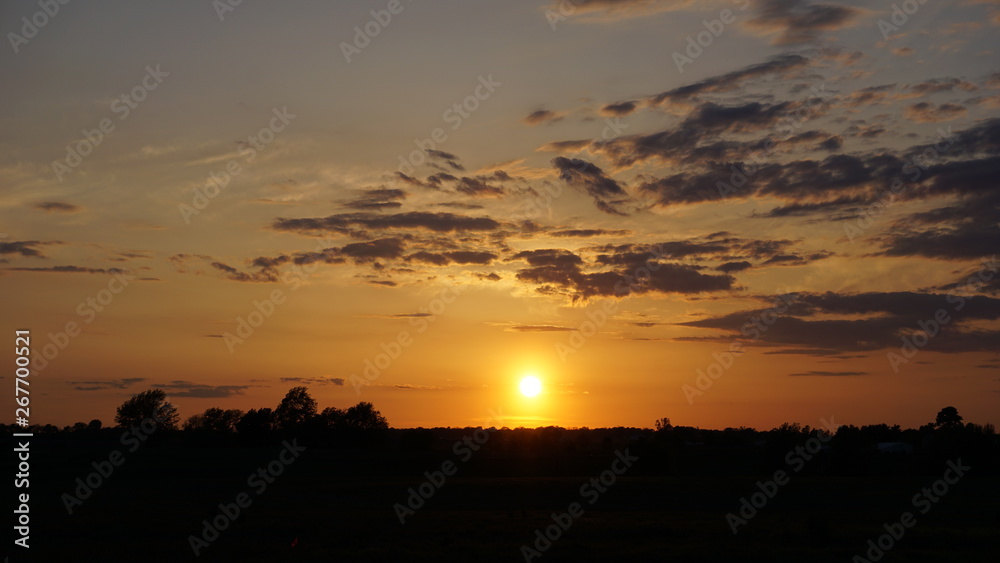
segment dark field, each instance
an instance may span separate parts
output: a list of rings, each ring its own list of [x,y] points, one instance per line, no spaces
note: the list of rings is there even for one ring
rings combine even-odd
[[[778,456],[751,456],[743,463],[724,464],[730,452],[704,451],[671,458],[655,452],[643,454],[642,444],[627,446],[641,458],[590,505],[580,486],[613,465],[615,450],[573,455],[517,455],[492,452],[486,446],[465,464],[446,447],[430,452],[308,448],[258,495],[247,483],[248,475],[275,459],[282,446],[222,448],[151,444],[125,456],[125,462],[68,516],[60,495],[74,492],[76,478],[92,473],[91,462],[103,460],[121,444],[103,441],[36,440],[32,458],[32,561],[524,561],[520,546],[536,542],[535,530],[552,524],[551,513],[564,513],[571,502],[579,502],[585,512],[536,561],[851,561],[906,511],[914,512],[917,521],[880,561],[995,561],[1000,533],[1000,485],[994,468],[964,461],[973,468],[923,514],[910,502],[914,495],[943,476],[947,463],[903,459],[887,470],[868,464],[863,475],[834,474],[830,460],[816,459],[787,483],[734,536],[725,517],[739,509],[740,499],[757,491],[756,481],[770,479],[776,469],[789,469]],[[401,525],[392,507],[407,503],[408,489],[424,482],[423,472],[437,470],[448,458],[456,462],[457,472]],[[203,520],[217,516],[220,503],[233,503],[239,493],[248,492],[252,502],[196,559],[188,536],[202,534]],[[11,554],[10,562],[26,560],[21,551]]]

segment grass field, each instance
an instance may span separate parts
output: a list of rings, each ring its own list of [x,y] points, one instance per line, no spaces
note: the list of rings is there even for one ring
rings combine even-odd
[[[247,483],[248,474],[274,459],[281,446],[258,449],[143,448],[132,454],[69,516],[60,497],[76,488],[75,479],[91,472],[90,462],[106,456],[108,447],[81,447],[38,453],[32,464],[32,559],[53,561],[88,560],[115,561],[524,561],[520,546],[534,543],[536,530],[552,524],[551,513],[564,513],[571,502],[579,502],[585,511],[536,561],[850,561],[854,555],[864,555],[867,541],[884,533],[883,524],[897,521],[904,511],[918,512],[910,502],[913,496],[937,478],[933,476],[850,477],[795,475],[734,536],[725,517],[739,509],[740,498],[757,491],[755,482],[772,474],[689,476],[649,474],[639,462],[590,504],[580,493],[581,486],[610,465],[615,456],[594,456],[558,467],[531,465],[538,460],[476,458],[462,466],[401,526],[393,507],[407,502],[408,490],[424,481],[423,472],[438,469],[443,456],[429,454],[308,449],[258,495]],[[880,561],[993,561],[1000,532],[1000,484],[994,475],[972,469],[918,520]],[[196,558],[187,538],[202,534],[203,520],[217,516],[219,503],[233,503],[240,492],[248,492],[252,503]],[[20,553],[11,553],[10,562],[25,560]]]

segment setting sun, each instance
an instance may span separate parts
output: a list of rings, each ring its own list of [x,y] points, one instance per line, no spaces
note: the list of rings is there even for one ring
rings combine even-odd
[[[535,397],[541,392],[542,384],[538,378],[534,376],[526,376],[521,381],[519,387],[522,394],[527,397]]]

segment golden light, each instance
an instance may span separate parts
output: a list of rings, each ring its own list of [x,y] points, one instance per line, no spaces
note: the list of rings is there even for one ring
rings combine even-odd
[[[520,383],[519,387],[522,394],[527,397],[535,397],[541,392],[542,384],[538,377],[530,375],[523,378]]]

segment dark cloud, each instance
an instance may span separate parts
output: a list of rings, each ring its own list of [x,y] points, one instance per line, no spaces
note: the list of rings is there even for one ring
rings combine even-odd
[[[0,242],[0,255],[9,254],[18,254],[27,257],[45,257],[37,247],[55,243],[32,240],[30,241],[22,241]]]
[[[73,385],[75,390],[84,391],[90,391],[114,389],[125,389],[133,385],[147,380],[147,378],[124,378],[120,379],[99,380],[85,381],[67,381],[68,384]]]
[[[402,240],[398,238],[385,238],[371,241],[347,244],[339,250],[340,255],[349,257],[359,264],[366,263],[370,263],[378,259],[393,259],[401,257],[404,252],[404,244]]]
[[[940,352],[993,351],[1000,336],[1000,331],[979,329],[971,326],[976,320],[1000,320],[1000,300],[982,296],[961,297],[962,308],[958,310],[959,297],[940,294],[928,294],[909,292],[845,294],[827,292],[816,294],[801,294],[788,310],[776,316],[766,330],[759,330],[760,325],[753,325],[754,319],[763,319],[772,310],[766,309],[747,310],[679,324],[686,326],[717,329],[730,333],[729,339],[756,336],[758,345],[793,347],[787,351],[774,353],[798,353],[820,356],[833,356],[851,351],[867,351],[883,349],[898,349],[904,344],[903,337],[911,337],[943,310],[951,321],[939,326],[936,335],[928,340],[924,349]],[[829,318],[830,314],[853,318]]]
[[[488,184],[487,182],[479,178],[461,177],[455,186],[455,190],[462,194],[474,197],[501,197],[505,195],[505,191],[502,187]]]
[[[453,182],[459,179],[455,176],[444,172],[440,172],[427,177],[425,181],[427,185],[436,189],[441,189],[443,182]]]
[[[279,380],[283,383],[291,383],[307,385],[328,385],[343,386],[346,381],[344,378],[338,378],[327,376],[322,376],[318,377],[281,377]]]
[[[557,157],[551,161],[553,165],[559,172],[560,178],[569,185],[584,192],[593,197],[598,208],[607,213],[619,215],[626,214],[619,209],[619,205],[627,195],[625,191],[619,183],[606,175],[599,167],[587,161],[580,159],[570,159],[563,157]]]
[[[398,208],[402,205],[399,200],[405,199],[407,195],[405,191],[400,189],[378,188],[364,191],[358,198],[344,202],[342,205],[345,207],[362,210],[380,210],[390,208]]]
[[[851,25],[862,12],[857,8],[832,4],[815,4],[807,0],[759,0],[755,5],[757,14],[745,24],[748,28],[766,35],[773,35],[772,45],[796,45],[815,41],[821,32],[835,31]]]
[[[452,170],[463,171],[466,169],[457,161],[459,160],[457,156],[451,153],[433,149],[429,149],[425,151],[433,161],[444,161]]]
[[[402,229],[423,229],[435,232],[493,231],[501,227],[500,223],[488,217],[470,217],[447,213],[419,212],[402,213],[385,215],[366,213],[358,213],[338,214],[320,218],[305,218],[295,219],[277,218],[271,226],[276,230],[304,233],[331,231],[345,233],[353,233],[352,226],[379,230]]]
[[[508,331],[519,332],[566,332],[576,330],[573,328],[556,326],[552,325],[515,325],[507,328]]]
[[[480,204],[474,204],[462,202],[444,202],[435,204],[435,206],[442,207],[458,209],[469,210],[481,209],[485,207]]]
[[[175,380],[168,383],[155,384],[151,387],[164,389],[171,398],[177,397],[200,398],[222,398],[241,395],[244,395],[246,390],[252,387],[261,387],[258,385],[232,385],[214,386],[181,380]]]
[[[99,274],[106,274],[123,273],[124,270],[117,268],[98,268],[84,267],[71,265],[65,266],[43,267],[23,267],[7,268],[7,270],[20,271],[58,273],[76,273]]]
[[[64,202],[52,201],[47,201],[45,202],[41,202],[32,206],[35,208],[46,212],[73,213],[78,211],[82,208],[76,205]]]
[[[550,236],[560,238],[579,238],[605,236],[626,236],[632,234],[632,231],[624,230],[592,229],[569,229],[565,230],[560,230],[547,233]]]
[[[211,263],[212,267],[222,272],[226,278],[234,281],[245,282],[274,282],[278,278],[267,275],[256,275],[243,272],[229,265],[222,262],[215,261]]]
[[[600,112],[602,115],[614,117],[617,116],[624,116],[633,113],[637,108],[636,102],[630,101],[625,101],[606,105],[601,108]]]
[[[971,92],[979,89],[976,85],[964,80],[957,78],[950,77],[946,78],[932,79],[919,83],[908,86],[908,90],[919,96],[926,96],[942,92],[952,92],[957,89],[962,91]]]
[[[736,90],[747,81],[771,76],[775,76],[787,78],[795,76],[809,66],[810,60],[806,57],[796,54],[788,54],[775,57],[765,62],[752,65],[737,70],[663,92],[647,99],[647,102],[653,105],[686,103],[693,98],[704,94],[730,92]]]
[[[442,266],[448,265],[453,263],[460,264],[469,264],[488,265],[494,260],[498,258],[494,253],[488,252],[464,251],[455,251],[440,253],[436,253],[421,251],[407,256],[407,261],[414,261],[427,263]]]
[[[526,260],[530,267],[518,270],[517,279],[523,282],[539,285],[538,291],[544,293],[562,293],[574,300],[584,300],[594,297],[625,297],[629,295],[655,292],[664,293],[698,293],[731,289],[735,280],[732,276],[702,274],[699,267],[691,265],[659,262],[650,254],[642,254],[626,251],[620,256],[606,255],[597,265],[613,265],[615,268],[592,272],[585,271],[584,259],[574,253],[560,249],[542,249],[517,253],[513,258]]]
[[[591,139],[585,139],[581,140],[570,140],[549,142],[537,149],[538,151],[553,152],[570,152],[574,153],[582,150],[588,146],[593,142]]]
[[[811,371],[789,374],[789,376],[813,376],[832,377],[851,376],[868,375],[870,372],[852,371],[841,371],[837,372],[825,371],[816,371]]]
[[[952,103],[946,103],[938,105],[927,102],[920,102],[907,107],[904,113],[905,117],[910,120],[919,123],[929,123],[947,121],[966,116],[967,110],[964,106]]]
[[[712,102],[703,103],[694,110],[676,127],[649,134],[623,136],[595,144],[592,150],[607,157],[618,168],[624,168],[653,159],[665,164],[673,164],[679,166],[723,161],[766,150],[776,144],[775,140],[741,141],[720,138],[724,134],[750,133],[768,129],[778,130],[778,124],[794,115],[802,116],[817,115],[822,111],[822,104],[816,100],[810,99],[805,101],[770,103],[751,102],[734,105],[723,105]]]
[[[729,274],[730,273],[743,271],[752,267],[751,263],[747,261],[740,261],[736,262],[727,262],[716,267],[716,270]]]
[[[555,112],[548,110],[537,110],[523,118],[522,121],[527,124],[533,126],[548,122],[554,122],[560,120],[561,116]]]
[[[844,196],[833,200],[811,203],[795,203],[777,207],[764,214],[759,217],[791,217],[812,215],[822,211],[837,209],[838,210],[857,210],[863,204],[868,202],[868,199],[858,196]]]

